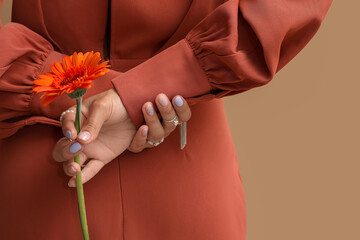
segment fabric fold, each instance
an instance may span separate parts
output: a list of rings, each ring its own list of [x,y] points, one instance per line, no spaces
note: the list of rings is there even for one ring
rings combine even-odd
[[[193,103],[243,92],[266,84],[272,80],[275,74],[299,52],[314,35],[318,29],[332,1],[324,0],[316,2],[309,0],[293,3],[287,0],[263,0],[249,1],[229,0],[219,6],[186,34],[185,38],[121,76],[112,81],[134,123],[137,127],[144,121],[141,111],[141,105],[147,101],[154,101],[156,94],[163,92],[171,98],[176,94],[182,95]]]
[[[10,23],[0,28],[0,56],[5,56],[0,58],[0,139],[10,136],[23,127],[27,125],[32,125],[38,123],[56,126],[60,126],[59,119],[60,113],[76,103],[66,95],[59,96],[51,105],[51,107],[42,107],[40,98],[41,94],[32,94],[33,82],[37,78],[39,74],[50,71],[50,65],[56,62],[61,62],[65,55],[54,50],[53,46],[44,38],[23,25],[15,23]],[[115,71],[111,71],[93,82],[93,86],[87,93],[86,98],[106,90],[112,88],[110,80],[121,73]]]

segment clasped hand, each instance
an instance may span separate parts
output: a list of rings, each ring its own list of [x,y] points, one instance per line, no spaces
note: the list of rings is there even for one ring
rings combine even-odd
[[[62,162],[65,173],[72,178],[68,182],[68,186],[75,187],[75,176],[80,170],[82,173],[82,178],[83,184],[92,178],[108,163],[127,150],[137,153],[147,148],[153,147],[151,144],[147,143],[147,139],[154,143],[160,141],[163,137],[167,137],[176,127],[173,123],[163,120],[170,120],[177,116],[180,122],[185,122],[189,120],[191,115],[190,109],[186,101],[182,97],[178,96],[174,97],[171,103],[165,94],[160,94],[156,97],[155,101],[163,121],[160,120],[151,102],[147,102],[143,105],[142,110],[146,124],[141,126],[137,130],[131,120],[118,94],[114,88],[86,99],[83,103],[81,111],[81,131],[78,135],[75,128],[75,113],[69,113],[65,115],[62,120],[62,129],[63,133],[66,137],[60,139],[54,147],[52,154],[55,161]],[[74,157],[78,154],[80,155],[80,161],[83,168],[73,161]],[[73,106],[68,110],[75,110],[77,106]]]

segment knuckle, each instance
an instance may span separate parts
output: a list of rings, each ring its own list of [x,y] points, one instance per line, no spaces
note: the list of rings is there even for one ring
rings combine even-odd
[[[61,160],[59,157],[59,160],[60,162],[65,161],[71,159],[71,157],[70,152],[69,154],[67,150],[63,150],[61,156]]]
[[[64,141],[68,140],[64,137],[60,139],[55,145],[51,153],[52,156],[55,161],[60,162],[64,161],[63,157],[63,153],[64,147],[61,146],[64,146]]]
[[[96,170],[91,167],[87,169],[86,173],[84,172],[83,176],[82,174],[83,178],[84,183],[85,182],[89,181],[92,177],[96,175],[97,171],[96,173]]]
[[[165,116],[170,115],[174,112],[174,110],[170,104],[169,107],[165,109],[163,109],[163,115],[167,115]]]
[[[158,120],[156,116],[152,116],[154,117],[150,117],[146,119],[146,123],[149,125],[153,125],[157,123]]]
[[[58,152],[54,149],[52,152],[52,157],[55,161],[60,162],[58,155]]]
[[[139,147],[130,147],[129,150],[130,151],[134,153],[138,153],[142,151],[143,150]]]
[[[173,132],[176,128],[176,126],[171,122],[167,122],[165,125],[165,130],[164,128],[165,135],[165,137],[167,133],[169,133]]]
[[[89,179],[90,181],[90,176],[89,178],[88,174],[82,174],[82,180],[83,184],[87,182]]]
[[[129,147],[129,150],[133,152],[138,152],[142,145],[138,140],[137,142],[133,142]]]
[[[181,122],[185,122],[188,121],[191,117],[191,112],[190,110],[186,110],[188,111],[178,112],[179,121],[180,120]]]
[[[184,117],[184,121],[186,121],[190,120],[191,116],[191,112],[188,112]]]
[[[168,137],[175,129],[175,126],[174,128],[170,129],[172,128],[168,128],[165,130],[164,137],[164,138]]]
[[[98,173],[98,170],[93,168],[89,169],[89,174],[86,176],[88,176],[88,180],[94,176]]]
[[[135,152],[136,150],[133,146],[129,146],[128,149],[130,152]]]
[[[160,115],[157,113],[158,112],[153,112],[155,113],[151,116],[146,113],[148,112],[144,112],[144,113],[146,116],[146,121],[148,121],[152,123],[156,123],[159,119],[159,116],[162,114],[160,112]]]
[[[97,125],[95,121],[91,119],[87,122],[86,127],[86,129],[92,131],[90,132],[94,132],[97,128]]]
[[[68,168],[69,164],[67,163],[63,163],[63,168],[66,175],[71,176],[73,175],[68,172]]]
[[[150,134],[150,138],[154,143],[154,141],[157,142],[161,140],[164,136],[165,134],[163,130],[160,131],[152,134]]]
[[[107,106],[106,101],[105,101],[102,99],[96,99],[92,104],[93,108],[101,109],[105,109]]]

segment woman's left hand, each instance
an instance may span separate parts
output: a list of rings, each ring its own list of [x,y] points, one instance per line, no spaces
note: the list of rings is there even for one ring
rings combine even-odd
[[[142,110],[144,117],[145,121],[145,125],[140,126],[131,144],[128,149],[129,151],[137,153],[142,151],[146,148],[150,148],[154,147],[154,143],[161,143],[169,134],[175,130],[176,126],[175,121],[179,121],[177,123],[186,122],[190,119],[191,115],[191,111],[185,99],[178,95],[173,98],[171,103],[165,94],[162,93],[156,96],[155,102],[160,114],[161,120],[157,115],[151,102],[147,102],[143,105]]]

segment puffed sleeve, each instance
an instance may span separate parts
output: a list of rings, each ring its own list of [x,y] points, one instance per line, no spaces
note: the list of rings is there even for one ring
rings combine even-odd
[[[31,31],[25,27],[19,24],[15,24],[11,23],[4,26],[0,29],[0,139],[11,135],[23,126],[36,123],[36,122],[55,125],[58,123],[54,120],[43,116],[35,117],[31,116],[31,94],[33,81],[45,66],[61,58],[61,54],[54,52],[53,48],[50,43],[37,34]]]
[[[10,23],[0,28],[0,139],[10,136],[23,127],[27,125],[31,125],[39,123],[60,126],[59,120],[59,116],[63,110],[75,104],[71,99],[66,96],[61,96],[52,103],[50,107],[42,107],[39,94],[32,94],[33,82],[39,74],[50,71],[50,65],[57,61],[61,61],[64,55],[54,50],[53,45],[44,38],[21,24],[14,23]],[[110,71],[111,73],[105,75],[99,82],[95,81],[93,85],[98,86],[91,88],[87,97],[113,87],[110,81],[117,73]]]
[[[277,72],[286,64],[304,47],[317,31],[332,1],[328,0],[304,0],[300,1],[286,0],[228,0],[217,8],[190,31],[185,38],[150,59],[111,81],[120,96],[134,124],[138,127],[143,121],[141,107],[144,102],[153,100],[158,93],[162,92],[171,97],[177,94],[184,96],[190,103],[243,92],[255,87],[261,86],[269,82]]]

